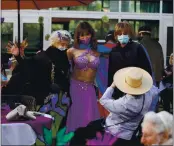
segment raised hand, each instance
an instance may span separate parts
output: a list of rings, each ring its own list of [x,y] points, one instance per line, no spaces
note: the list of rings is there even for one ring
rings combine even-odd
[[[16,44],[15,44],[10,41],[7,45],[6,47],[7,49],[7,53],[14,55],[14,56],[18,56],[19,54],[19,49]]]
[[[117,87],[116,86],[114,82],[111,84],[112,89],[113,88]]]

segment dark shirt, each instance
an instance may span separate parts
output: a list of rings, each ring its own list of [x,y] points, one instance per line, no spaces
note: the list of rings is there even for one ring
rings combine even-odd
[[[66,51],[61,51],[53,47],[49,47],[46,51],[41,52],[32,57],[23,59],[17,56],[17,60],[20,66],[19,72],[10,78],[9,85],[3,89],[2,90],[2,94],[20,94],[34,96],[36,99],[37,104],[42,104],[44,100],[44,98],[50,93],[51,87],[50,89],[52,82],[51,83],[51,78],[52,62],[55,66],[55,82],[60,88],[62,90],[69,93],[69,81],[68,77],[69,71],[69,66],[68,59],[66,55]]]
[[[159,42],[153,39],[149,36],[148,35],[144,35],[142,39],[139,43],[143,45],[147,51],[148,55],[149,55],[152,66],[152,67],[154,74],[155,79],[158,83],[160,81],[162,77],[162,73],[164,69],[164,60],[162,48]]]
[[[121,44],[117,44],[117,46],[111,50],[109,57],[109,61],[108,78],[108,86],[110,86],[111,85],[113,81],[113,77],[116,72],[121,69],[127,67],[139,67],[147,71],[151,75],[152,75],[152,71],[150,62],[147,55],[144,50],[144,49],[141,44],[131,41],[123,48],[119,45]],[[117,96],[121,96],[123,94],[120,94]]]
[[[162,81],[164,84],[169,83],[173,85],[173,65],[168,65],[163,73],[163,77]],[[165,71],[171,74],[167,75],[165,72]]]

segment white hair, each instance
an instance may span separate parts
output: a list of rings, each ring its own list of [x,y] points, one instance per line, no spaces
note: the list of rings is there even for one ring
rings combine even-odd
[[[165,111],[162,111],[156,114],[158,115],[156,116],[160,117],[160,118],[164,125],[166,130],[169,131],[170,135],[174,135],[172,134],[173,126],[173,115]]]
[[[57,30],[59,31],[54,31],[51,35],[49,39],[50,41],[50,46],[54,46],[54,44],[61,41],[61,39],[65,39],[69,41],[69,44],[71,44],[71,42],[72,38],[70,33],[68,31],[64,30]]]
[[[172,135],[172,130],[173,118],[172,114],[169,113],[165,111],[162,111],[158,113],[152,112],[150,112],[146,113],[146,114],[143,121],[142,126],[142,127],[147,123],[151,123],[155,126],[153,126],[154,130],[158,133],[162,133],[166,131],[170,132],[168,133]]]

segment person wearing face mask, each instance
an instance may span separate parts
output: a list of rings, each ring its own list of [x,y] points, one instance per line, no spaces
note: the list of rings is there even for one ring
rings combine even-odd
[[[112,83],[114,73],[118,71],[120,69],[127,67],[139,67],[145,70],[151,75],[152,75],[152,71],[151,64],[149,57],[142,45],[133,41],[132,41],[131,37],[133,36],[133,31],[130,24],[128,22],[124,21],[125,22],[120,22],[116,24],[115,29],[114,35],[116,40],[117,40],[116,47],[113,48],[109,55],[109,59],[108,76],[108,85],[109,87]],[[123,96],[123,93],[119,90],[116,87],[113,96],[116,100],[117,99],[122,96]]]
[[[148,26],[141,26],[138,31],[138,39],[139,43],[143,45],[144,46],[146,50],[149,55],[152,65],[152,67],[157,85],[159,85],[160,80],[161,82],[162,75],[164,68],[164,59],[162,47],[161,47],[160,43],[151,37],[152,32],[150,27]]]
[[[2,89],[2,94],[28,95],[32,96],[36,98],[36,104],[39,105],[43,105],[44,103],[44,98],[50,94],[51,90],[51,84],[54,83],[58,85],[60,90],[64,92],[62,93],[67,93],[67,96],[69,96],[69,73],[70,67],[67,56],[66,52],[68,47],[71,42],[71,36],[68,31],[64,30],[60,30],[52,33],[50,37],[50,44],[49,48],[45,51],[38,53],[34,56],[26,58],[24,57],[22,58],[19,54],[19,50],[16,45],[15,47],[14,45],[8,46],[8,51],[9,51],[13,54],[20,65],[20,71],[14,76],[18,76],[17,78],[12,76],[11,81],[10,79],[9,84],[7,84],[6,88]]]
[[[70,92],[72,103],[72,104],[68,112],[67,122],[66,127],[67,125],[67,132],[73,131],[78,128],[86,126],[90,121],[96,120],[100,117],[97,103],[96,92],[94,86],[94,82],[99,65],[100,61],[99,58],[100,54],[97,50],[97,41],[95,37],[95,32],[94,30],[88,22],[81,22],[77,27],[75,31],[74,40],[74,47],[67,50],[69,51],[67,51],[69,62],[71,63],[72,67],[70,86]]]

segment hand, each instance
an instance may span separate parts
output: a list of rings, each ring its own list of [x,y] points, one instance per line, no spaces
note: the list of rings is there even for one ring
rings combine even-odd
[[[116,86],[114,82],[113,82],[110,87],[115,88]]]
[[[16,44],[14,44],[11,42],[9,42],[6,47],[7,48],[7,52],[15,56],[18,56],[19,54],[19,49]]]
[[[41,52],[42,51],[40,50],[35,53],[37,54]]]

